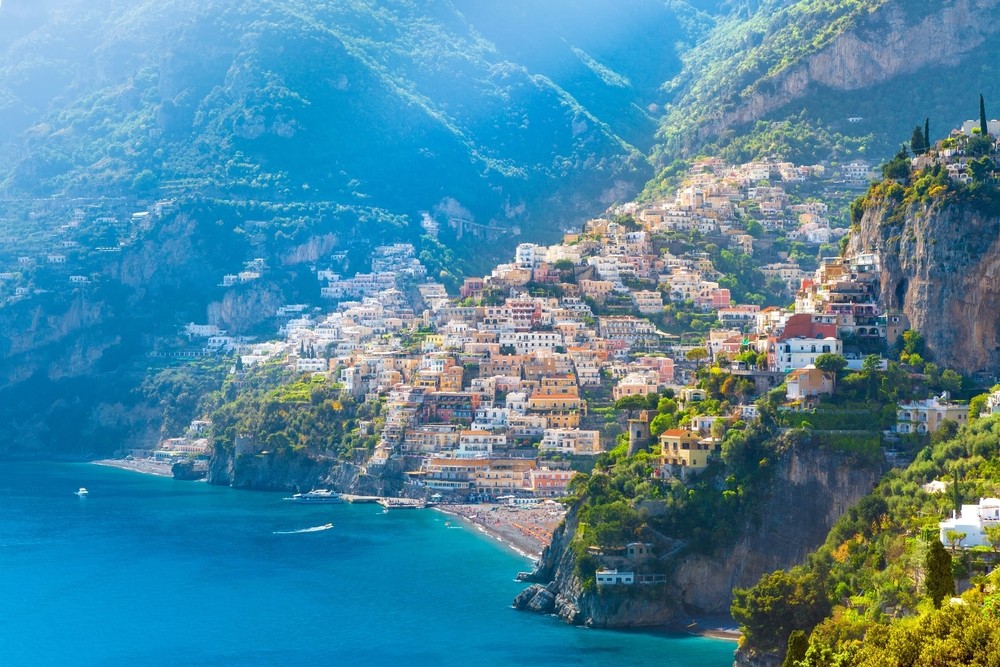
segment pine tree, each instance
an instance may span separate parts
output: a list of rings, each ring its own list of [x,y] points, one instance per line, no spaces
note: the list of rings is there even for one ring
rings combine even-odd
[[[929,128],[929,117],[925,117],[924,132],[925,147],[928,151],[932,144],[931,139]]]
[[[985,108],[984,99],[981,93],[979,97],[980,113],[980,128],[982,137],[988,135],[988,125]]]
[[[925,585],[927,594],[931,597],[935,607],[940,607],[944,598],[955,594],[955,585],[952,573],[952,558],[939,540],[935,538],[931,542],[925,558]]]
[[[914,155],[918,155],[924,152],[926,144],[924,134],[920,126],[918,125],[914,127],[911,137],[910,146]]]

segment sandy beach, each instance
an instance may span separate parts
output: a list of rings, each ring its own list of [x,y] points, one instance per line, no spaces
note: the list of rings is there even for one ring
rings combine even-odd
[[[740,637],[739,625],[730,616],[697,616],[690,618],[687,624],[676,624],[671,628],[699,636],[732,641],[738,641]]]
[[[140,473],[166,477],[172,477],[172,463],[168,462],[157,462],[146,459],[107,459],[93,461],[94,464],[118,468]]]
[[[565,510],[561,505],[547,504],[531,508],[523,508],[492,504],[450,504],[435,507],[440,511],[459,517],[472,524],[528,558],[537,559],[543,548],[550,543],[552,534],[565,515]]]

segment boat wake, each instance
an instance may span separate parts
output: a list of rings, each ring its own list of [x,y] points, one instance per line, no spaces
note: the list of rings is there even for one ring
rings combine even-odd
[[[328,530],[334,526],[331,522],[326,524],[297,530],[287,531],[274,531],[273,534],[280,535],[296,534],[318,532]]]

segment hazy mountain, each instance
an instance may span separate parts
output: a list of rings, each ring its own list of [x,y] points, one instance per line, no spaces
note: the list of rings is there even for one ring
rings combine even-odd
[[[480,221],[512,225],[544,219],[548,227],[628,196],[650,175],[643,153],[650,148],[665,95],[659,86],[679,71],[678,49],[686,48],[709,23],[686,3],[573,1],[492,3],[470,0],[383,3],[372,0],[313,2],[302,0],[49,0],[5,0],[0,8],[0,169],[8,193],[87,195],[124,192],[173,195],[194,192],[280,201],[321,200],[410,215],[453,200]]]

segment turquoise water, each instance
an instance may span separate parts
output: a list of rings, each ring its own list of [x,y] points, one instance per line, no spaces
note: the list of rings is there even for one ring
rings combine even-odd
[[[508,604],[522,586],[511,579],[528,562],[471,528],[446,525],[450,518],[434,511],[383,512],[375,505],[304,506],[282,502],[282,494],[246,492],[152,477],[86,464],[4,464],[0,465],[0,664],[7,665],[512,665],[622,666],[649,662],[664,666],[731,665],[733,643],[693,637],[576,629],[551,618],[513,611]],[[334,523],[330,530],[290,533],[328,523]],[[73,492],[84,485],[90,497],[78,498]]]

